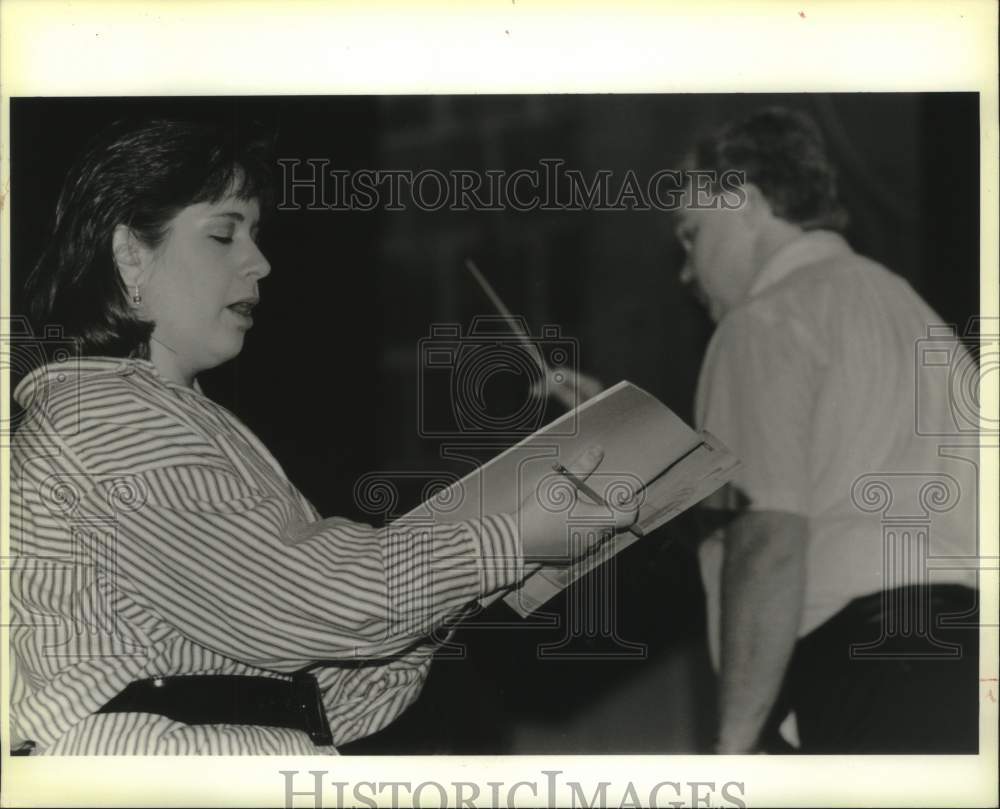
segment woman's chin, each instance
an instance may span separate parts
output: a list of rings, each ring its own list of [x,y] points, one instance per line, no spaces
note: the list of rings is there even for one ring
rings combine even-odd
[[[211,358],[211,363],[207,368],[213,368],[235,359],[242,351],[244,344],[244,332],[237,332],[239,333],[227,335],[227,339],[219,342]]]

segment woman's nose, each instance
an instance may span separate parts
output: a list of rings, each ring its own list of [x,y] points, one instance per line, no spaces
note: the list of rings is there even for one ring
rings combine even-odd
[[[252,244],[251,249],[251,254],[247,260],[247,272],[259,279],[266,277],[271,272],[271,267],[270,263],[256,244]]]

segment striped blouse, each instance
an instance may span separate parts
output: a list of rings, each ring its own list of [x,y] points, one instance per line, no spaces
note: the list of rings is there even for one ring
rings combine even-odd
[[[376,732],[397,717],[419,694],[439,638],[434,634],[479,597],[518,583],[524,569],[513,518],[502,514],[453,525],[371,527],[339,518],[321,519],[257,438],[229,412],[200,393],[163,379],[147,360],[86,358],[38,368],[19,385],[14,396],[26,411],[14,437],[11,455],[11,741],[34,740],[37,752],[51,754],[335,754],[335,747],[316,747],[301,731],[257,726],[186,725],[149,713],[94,713],[133,680],[179,674],[237,674],[280,677],[314,664],[336,745]]]

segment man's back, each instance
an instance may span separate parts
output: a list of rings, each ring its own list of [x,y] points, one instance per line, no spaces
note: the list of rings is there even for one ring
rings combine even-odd
[[[700,382],[697,408],[700,425],[719,436],[745,461],[736,483],[755,508],[798,513],[808,518],[810,531],[805,608],[800,634],[806,633],[858,596],[927,580],[929,567],[940,568],[930,580],[976,584],[965,572],[940,569],[945,557],[975,556],[976,486],[974,449],[949,452],[945,447],[961,444],[950,381],[951,369],[973,361],[955,342],[939,341],[951,354],[948,368],[921,362],[920,350],[941,321],[903,279],[853,252],[842,238],[828,231],[812,231],[786,246],[763,268],[748,300],[723,318],[709,348]],[[721,562],[721,548],[709,542],[702,552],[710,581]],[[904,535],[891,529],[903,518],[915,527]]]

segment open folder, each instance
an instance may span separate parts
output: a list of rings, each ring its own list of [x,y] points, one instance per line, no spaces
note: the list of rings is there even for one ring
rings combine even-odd
[[[442,491],[402,518],[456,522],[499,512],[516,513],[521,502],[528,496],[538,496],[547,508],[572,510],[577,497],[571,481],[555,469],[559,465],[567,465],[588,448],[599,444],[605,456],[597,470],[586,479],[586,485],[606,503],[617,503],[622,492],[634,494],[640,507],[635,532],[622,532],[597,544],[584,556],[566,566],[540,566],[516,589],[503,596],[507,604],[526,617],[574,581],[716,490],[731,478],[740,462],[723,444],[707,432],[696,433],[659,400],[625,380],[548,424]],[[571,543],[573,532],[598,531],[612,520],[611,505],[605,518],[567,516],[567,543]],[[483,603],[492,603],[496,595]]]

